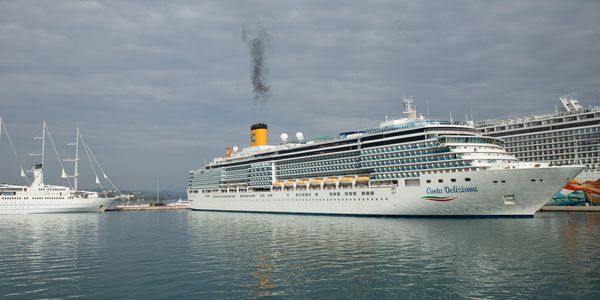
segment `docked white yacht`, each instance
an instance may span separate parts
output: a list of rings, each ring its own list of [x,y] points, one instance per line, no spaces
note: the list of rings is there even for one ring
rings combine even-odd
[[[69,160],[75,162],[75,172],[72,176],[68,176],[63,172],[63,178],[69,177],[74,179],[74,190],[69,187],[45,184],[44,179],[43,164],[36,164],[31,171],[33,179],[30,185],[18,185],[0,184],[0,214],[43,213],[86,212],[90,212],[103,211],[113,202],[114,198],[107,197],[97,192],[77,190],[77,170],[79,137],[79,130],[77,133],[77,147],[75,159]],[[46,132],[47,128],[44,121],[42,139],[42,152],[41,154],[43,162]],[[2,122],[0,118],[0,134],[2,129]]]

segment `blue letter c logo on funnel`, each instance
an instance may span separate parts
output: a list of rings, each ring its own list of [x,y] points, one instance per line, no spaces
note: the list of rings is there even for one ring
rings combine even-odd
[[[254,133],[252,133],[251,136],[251,142],[254,143],[256,142],[256,137],[255,139],[256,134]]]

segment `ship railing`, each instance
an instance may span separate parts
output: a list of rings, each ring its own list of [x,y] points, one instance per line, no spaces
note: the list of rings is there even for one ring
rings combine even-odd
[[[505,120],[487,120],[479,121],[475,123],[477,128],[502,125],[506,125],[525,122],[532,121],[537,121],[545,119],[575,115],[585,113],[600,112],[600,106],[596,107],[590,107],[572,111],[570,112],[562,111],[557,113],[538,115],[528,116],[513,118]]]
[[[464,121],[460,121],[438,120],[426,119],[428,120],[418,120],[402,124],[390,125],[383,127],[371,128],[364,130],[356,131],[356,133],[373,134],[385,132],[400,129],[407,129],[426,126],[439,125],[447,125],[466,126],[473,127],[470,123]],[[342,135],[341,138],[345,138]]]

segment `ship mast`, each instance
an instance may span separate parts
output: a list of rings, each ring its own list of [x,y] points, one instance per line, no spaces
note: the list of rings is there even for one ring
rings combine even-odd
[[[36,164],[31,170],[27,172],[33,172],[33,179],[32,186],[41,186],[44,184],[43,177],[43,172],[45,152],[45,145],[46,127],[46,123],[47,122],[43,121],[42,133],[41,137],[35,135],[34,140],[42,140],[42,149],[41,153],[30,153],[29,156],[41,156],[41,164]]]
[[[413,106],[413,102],[412,97],[403,97],[403,101],[405,109],[406,110],[402,113],[405,114],[406,118],[410,120],[414,120],[417,119],[416,110],[414,104]]]
[[[75,144],[76,150],[75,154],[74,171],[74,190],[77,191],[78,187],[78,173],[79,149],[79,134],[80,136],[79,128],[77,128],[76,133],[76,140]]]
[[[41,171],[42,171],[40,175],[41,181],[39,182],[43,183],[43,170],[45,162],[44,160],[45,156],[45,141],[46,127],[46,123],[44,119],[43,123],[42,142],[41,161],[42,166],[41,167]]]
[[[80,132],[79,128],[77,128],[76,133],[76,141],[73,143],[66,144],[70,146],[75,146],[75,157],[71,159],[63,159],[63,161],[68,162],[73,162],[74,164],[74,172],[72,176],[67,175],[64,171],[64,168],[61,177],[66,178],[73,178],[73,187],[76,192],[78,188],[78,172],[79,150],[79,146]]]

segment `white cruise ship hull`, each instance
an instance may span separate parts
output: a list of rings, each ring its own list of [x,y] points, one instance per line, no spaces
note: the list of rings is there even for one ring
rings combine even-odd
[[[189,193],[190,208],[195,210],[280,213],[327,214],[375,216],[413,216],[482,217],[487,216],[504,217],[531,217],[570,179],[574,178],[583,168],[577,166],[487,170],[461,173],[428,174],[420,176],[420,186],[405,186],[405,181],[401,179],[398,186],[307,190],[290,190],[266,192],[193,193]]]
[[[96,212],[103,211],[113,202],[114,198],[95,198],[87,199],[83,198],[63,199],[9,199],[4,198],[0,200],[0,214],[25,214],[48,213],[62,213],[85,212]]]

